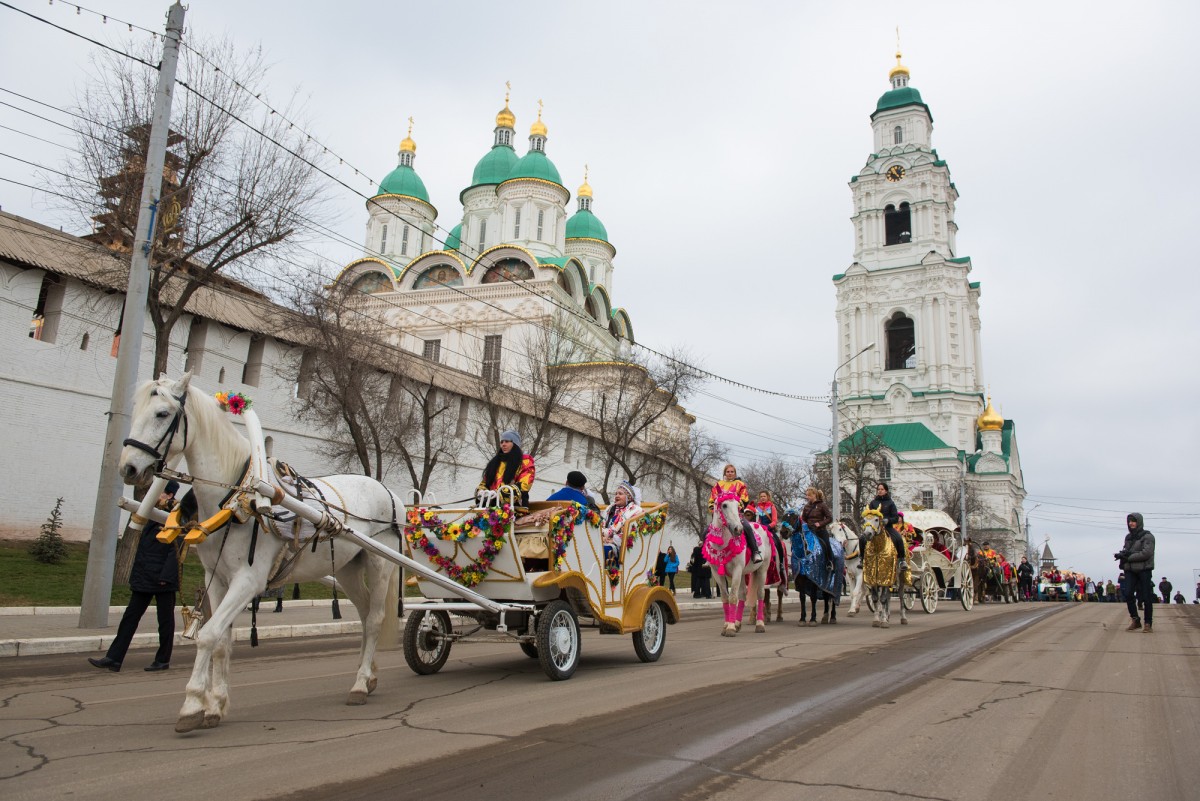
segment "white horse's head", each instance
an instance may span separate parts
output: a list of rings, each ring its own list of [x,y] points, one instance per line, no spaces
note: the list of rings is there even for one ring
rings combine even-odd
[[[125,484],[140,484],[146,482],[161,465],[171,461],[182,452],[187,440],[186,400],[191,377],[190,371],[177,381],[165,378],[143,383],[135,392],[129,437],[125,440],[119,463],[119,473]]]
[[[862,514],[862,538],[864,542],[873,538],[884,529],[884,519],[882,513],[876,509],[865,509]]]
[[[742,529],[738,495],[730,492],[726,492],[719,495],[714,505],[710,528],[722,530],[733,536],[741,536]]]

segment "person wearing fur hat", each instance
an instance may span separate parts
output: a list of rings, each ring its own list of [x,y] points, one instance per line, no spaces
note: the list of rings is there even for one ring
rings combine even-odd
[[[611,559],[615,560],[619,554],[623,525],[641,513],[641,491],[629,481],[621,481],[614,493],[614,498],[605,515],[602,525],[602,540],[606,564]]]
[[[527,506],[529,502],[529,493],[535,478],[535,465],[532,457],[521,452],[521,437],[515,430],[508,430],[501,434],[498,452],[492,458],[484,469],[483,478],[477,489],[477,494],[486,491],[497,491],[503,486],[515,487],[520,493],[520,506]]]

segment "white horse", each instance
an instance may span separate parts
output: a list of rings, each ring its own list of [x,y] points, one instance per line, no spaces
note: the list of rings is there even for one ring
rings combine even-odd
[[[397,566],[344,540],[308,541],[305,548],[271,533],[271,521],[262,516],[256,533],[253,518],[239,523],[236,511],[227,528],[216,527],[197,548],[205,573],[206,596],[212,612],[198,633],[196,658],[176,727],[178,733],[216,726],[228,713],[232,625],[238,613],[267,588],[269,581],[294,559],[294,567],[283,575],[288,583],[312,581],[333,573],[356,608],[364,626],[359,667],[347,704],[362,704],[377,685],[374,657],[381,630],[397,631]],[[186,458],[189,473],[197,479],[192,491],[198,504],[199,519],[211,524],[220,510],[241,505],[244,514],[254,493],[226,488],[249,486],[251,446],[215,399],[192,386],[190,372],[177,382],[165,378],[142,384],[136,392],[130,435],[120,456],[119,473],[127,484],[142,483],[164,464],[174,464],[180,455]],[[346,524],[394,549],[399,549],[399,521],[405,520],[403,505],[383,484],[363,475],[338,475],[308,480],[304,499]]]
[[[905,572],[898,570],[901,557],[886,530],[882,515],[878,510],[867,509],[863,513],[862,579],[866,586],[875,610],[874,627],[888,628],[890,624],[890,602],[892,590],[898,587],[902,596],[905,585]],[[902,626],[909,623],[902,598],[899,605]]]
[[[714,580],[722,597],[725,615],[722,636],[735,637],[741,627],[747,599],[747,577],[751,585],[751,596],[757,600],[755,630],[759,633],[765,632],[764,599],[767,576],[774,554],[769,532],[756,523],[748,523],[764,559],[757,567],[747,564],[749,552],[743,536],[742,519],[738,506],[738,497],[732,493],[722,493],[714,504],[712,519],[703,546],[704,557],[714,567]]]

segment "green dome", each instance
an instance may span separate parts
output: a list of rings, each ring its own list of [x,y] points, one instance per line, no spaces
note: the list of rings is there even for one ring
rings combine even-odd
[[[530,150],[525,156],[521,157],[504,180],[510,180],[522,178],[532,178],[545,180],[562,186],[562,182],[559,173],[554,165],[542,151]]]
[[[461,244],[462,222],[452,228],[444,244],[444,249],[448,251],[455,250],[460,250]]]
[[[932,116],[927,105],[923,101],[918,90],[910,86],[894,89],[885,93],[879,98],[876,111],[872,118],[877,114],[884,111],[911,105],[917,105],[923,107],[932,121]]]
[[[420,200],[429,203],[429,197],[423,182],[411,166],[401,166],[397,167],[385,177],[381,183],[377,194],[382,195],[389,194],[409,196]]]
[[[609,242],[605,227],[597,217],[589,210],[580,209],[566,223],[566,239],[588,238]]]
[[[496,145],[476,164],[472,177],[471,187],[482,185],[495,185],[501,183],[509,174],[518,161],[518,157],[512,148],[504,145]]]

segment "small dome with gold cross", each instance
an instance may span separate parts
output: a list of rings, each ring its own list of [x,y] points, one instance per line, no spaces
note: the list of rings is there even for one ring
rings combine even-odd
[[[1003,429],[1004,421],[1003,417],[993,406],[990,395],[989,394],[986,407],[982,414],[977,419],[977,429],[980,431],[999,431]]]

